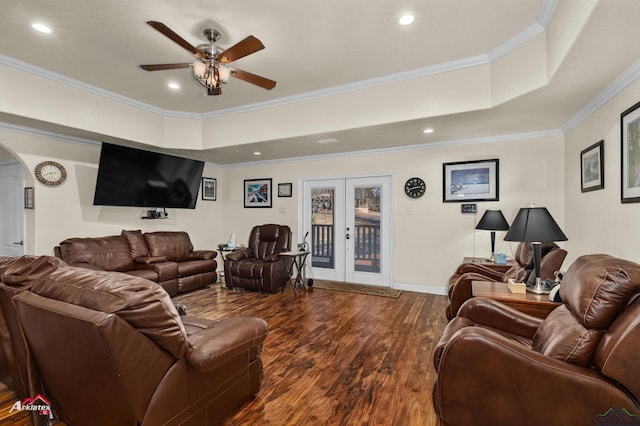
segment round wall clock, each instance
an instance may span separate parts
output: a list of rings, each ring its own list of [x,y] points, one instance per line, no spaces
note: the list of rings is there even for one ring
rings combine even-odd
[[[407,180],[404,187],[405,192],[409,197],[414,198],[418,198],[425,194],[426,189],[426,185],[422,178],[414,177]]]
[[[55,186],[59,185],[65,181],[67,177],[67,173],[65,168],[60,164],[56,162],[52,161],[44,161],[35,166],[35,175],[38,180],[43,184],[51,186]]]

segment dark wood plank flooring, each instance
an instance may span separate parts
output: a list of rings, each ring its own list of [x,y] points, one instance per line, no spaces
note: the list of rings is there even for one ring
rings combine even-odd
[[[227,421],[227,425],[440,425],[434,412],[431,399],[435,375],[432,362],[432,350],[446,323],[444,313],[447,297],[405,292],[398,299],[319,289],[298,292],[296,297],[288,286],[284,293],[266,294],[239,289],[229,290],[218,284],[174,298],[177,303],[182,303],[188,308],[188,314],[213,319],[239,315],[254,315],[266,320],[271,327],[262,352],[265,373],[263,387],[256,399],[247,404]]]

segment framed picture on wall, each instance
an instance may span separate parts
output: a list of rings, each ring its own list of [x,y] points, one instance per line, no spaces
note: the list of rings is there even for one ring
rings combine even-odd
[[[278,197],[292,197],[292,183],[279,183],[278,186]]]
[[[621,202],[625,203],[640,202],[640,102],[621,113]]]
[[[264,179],[258,179],[244,180],[244,207],[247,208],[253,207],[262,208],[272,208],[272,178],[266,178]]]
[[[215,178],[202,177],[202,200],[216,201],[217,197],[217,182]]]
[[[603,149],[604,141],[602,140],[581,151],[580,161],[581,163],[581,192],[587,192],[605,188],[604,187],[604,153]]]
[[[443,163],[443,202],[497,201],[499,200],[499,159],[490,159],[488,160],[470,161],[447,163]]]

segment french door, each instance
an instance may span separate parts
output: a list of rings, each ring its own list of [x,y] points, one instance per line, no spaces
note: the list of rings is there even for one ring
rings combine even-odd
[[[310,269],[308,273],[311,278],[384,286],[391,286],[391,185],[391,176],[377,176],[356,178],[307,180],[303,182],[303,216],[302,235],[307,235],[306,241],[311,252],[307,264]]]

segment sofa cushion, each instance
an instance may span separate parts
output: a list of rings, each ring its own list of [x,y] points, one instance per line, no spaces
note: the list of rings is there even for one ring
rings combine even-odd
[[[138,258],[145,257],[149,256],[149,250],[145,239],[141,231],[142,230],[123,230],[121,235],[125,237],[130,247],[130,253],[132,258]]]
[[[126,239],[122,235],[113,236],[90,238],[72,238],[64,240],[60,244],[60,250],[63,258],[68,264],[86,263],[96,265],[107,271],[127,271],[135,269],[135,265],[130,253],[129,245]]]
[[[175,307],[166,291],[159,285],[148,280],[121,273],[100,271],[92,271],[81,268],[63,267],[55,270],[46,277],[33,281],[31,291],[38,295],[102,312],[115,314],[145,335],[176,358],[184,357],[187,348],[186,332]]]
[[[157,232],[145,233],[144,237],[147,243],[151,256],[166,256],[167,261],[181,262],[189,259],[189,255],[193,250],[193,246],[190,240],[189,235],[185,232],[174,232],[161,231]]]
[[[1,277],[1,281],[7,285],[20,286],[27,284],[31,281],[49,274],[54,270],[60,267],[67,266],[63,260],[53,257],[46,256],[36,257],[28,256],[17,257],[15,262],[3,269]]]
[[[532,349],[538,352],[556,359],[588,368],[591,364],[595,350],[600,341],[604,331],[589,329],[583,326],[566,306],[562,305],[551,312],[538,329],[532,340]]]

